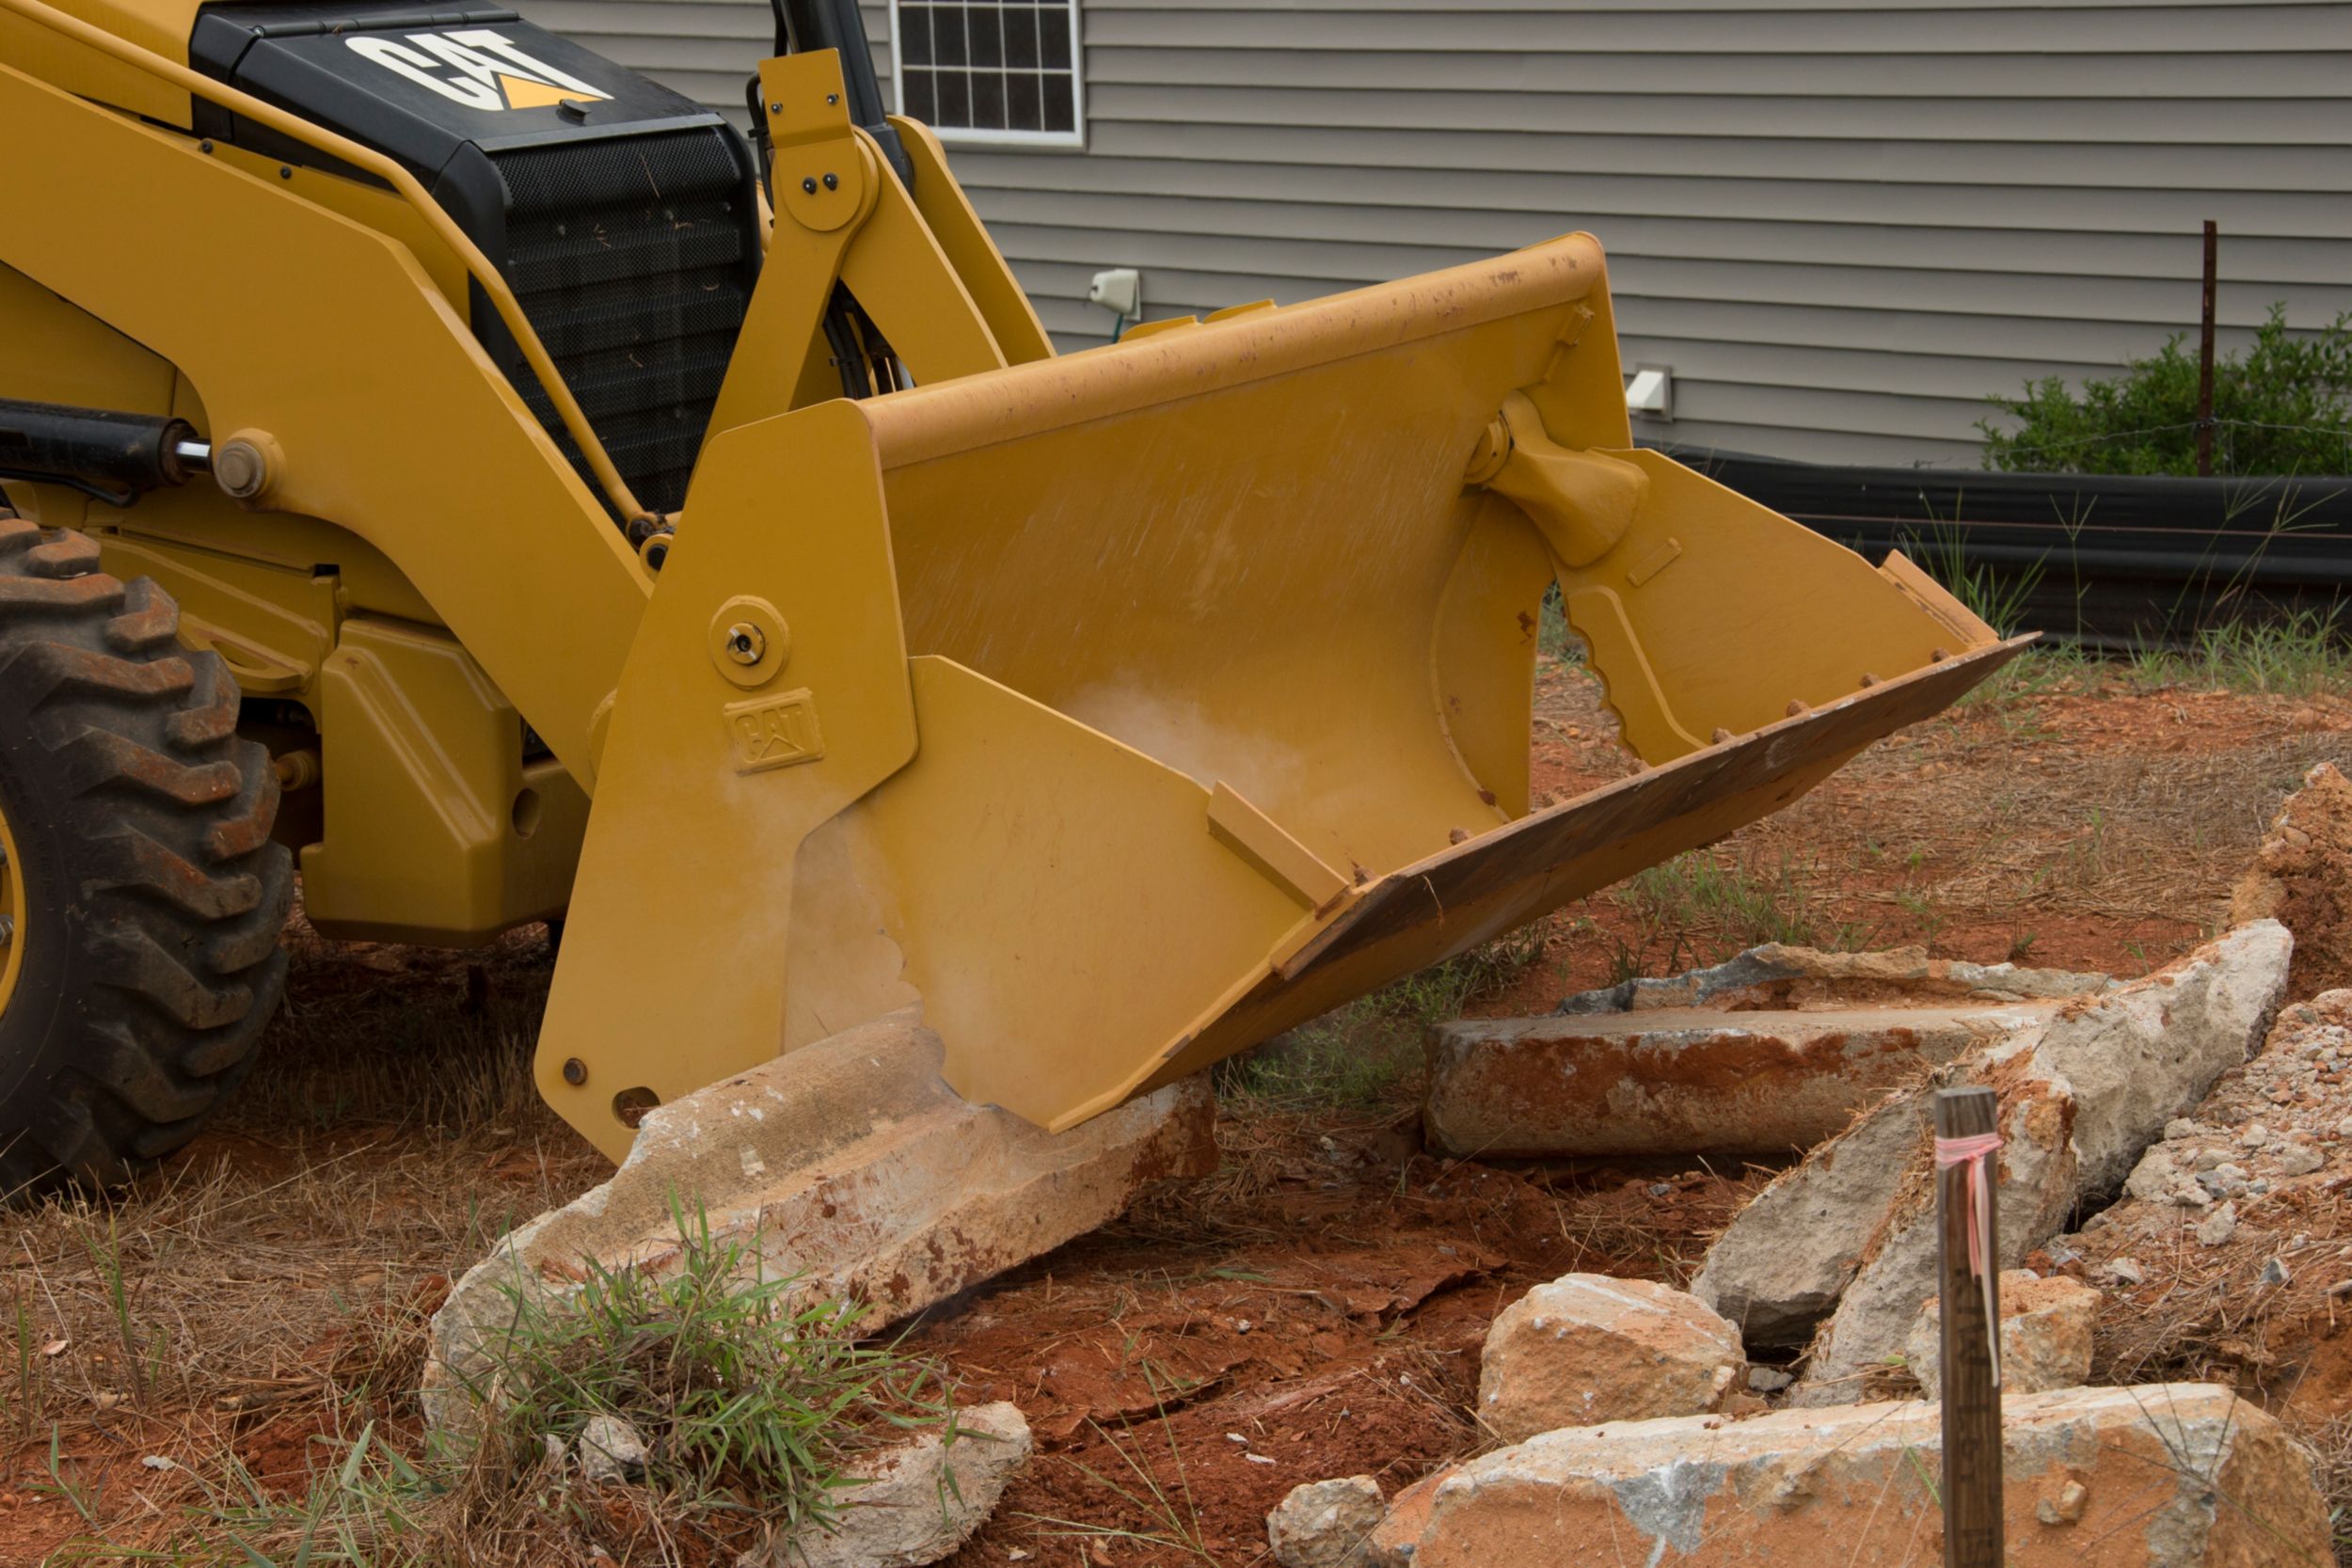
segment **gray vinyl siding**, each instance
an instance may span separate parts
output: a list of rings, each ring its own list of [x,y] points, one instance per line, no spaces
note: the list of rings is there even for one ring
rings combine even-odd
[[[2275,300],[2296,326],[2321,325],[2352,305],[2352,4],[1985,4],[1956,0],[1478,0],[1468,8],[1401,0],[1083,0],[1087,150],[956,150],[957,172],[1064,349],[1103,341],[1111,320],[1083,297],[1097,268],[1138,266],[1150,318],[1268,297],[1286,303],[1454,263],[1581,228],[1607,245],[1625,360],[1673,367],[1677,420],[1645,436],[1826,461],[1974,464],[1985,397],[2038,376],[2098,374],[2196,325],[2201,220],[2220,224],[2223,346],[2242,342]],[[527,15],[732,111],[771,28],[764,5],[725,0],[524,0]],[[866,6],[880,70],[889,71],[887,8]]]

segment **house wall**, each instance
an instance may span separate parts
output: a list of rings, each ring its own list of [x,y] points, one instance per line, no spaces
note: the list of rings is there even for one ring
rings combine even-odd
[[[1672,366],[1677,420],[1642,422],[1645,436],[1798,458],[1973,465],[1984,398],[2037,376],[2098,374],[2197,323],[2201,219],[2220,223],[2223,346],[2243,341],[2274,300],[2302,327],[2352,309],[2352,4],[1991,4],[1956,0],[1480,0],[1461,8],[1413,0],[1084,0],[1087,150],[958,150],[957,171],[1063,348],[1100,342],[1112,324],[1083,293],[1099,267],[1140,267],[1150,318],[1267,297],[1289,303],[1586,229],[1609,248],[1625,361]],[[768,9],[742,0],[520,0],[526,15],[740,116],[742,82],[771,35]],[[889,71],[887,8],[866,6],[880,70]]]

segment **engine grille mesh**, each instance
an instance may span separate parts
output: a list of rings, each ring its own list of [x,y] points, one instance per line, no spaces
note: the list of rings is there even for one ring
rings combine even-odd
[[[615,465],[645,507],[675,511],[681,501],[749,302],[751,230],[736,150],[725,128],[704,127],[492,153],[509,196],[502,273]],[[576,467],[586,469],[546,393],[526,368],[517,365],[516,383],[528,404]]]

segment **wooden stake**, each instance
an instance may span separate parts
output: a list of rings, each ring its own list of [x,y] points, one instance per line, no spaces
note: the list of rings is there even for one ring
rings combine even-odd
[[[2213,405],[2217,273],[2217,226],[2215,220],[2204,220],[2202,227],[2202,284],[2200,341],[2200,370],[2196,434],[2197,474],[2209,478],[2213,471]]]
[[[1937,1170],[1943,1475],[1946,1568],[2002,1568],[2004,1558],[2002,1431],[1999,1391],[1994,1382],[1998,1257],[1994,1205],[1986,1202],[1980,1223],[1976,1218],[1985,1189],[1998,1190],[1994,1181],[1973,1193],[1978,1172],[1972,1164],[1941,1164]],[[1935,1136],[1945,1140],[1991,1134],[1996,1128],[1997,1096],[1990,1088],[1969,1087],[1940,1091],[1933,1099]],[[1972,1270],[1969,1228],[1973,1221],[1981,1224],[1982,1277]],[[1985,1170],[1997,1169],[1997,1154],[1986,1156]]]

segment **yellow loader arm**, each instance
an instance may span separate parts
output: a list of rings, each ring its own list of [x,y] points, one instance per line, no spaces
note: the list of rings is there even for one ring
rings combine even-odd
[[[1898,557],[1882,568],[1629,441],[1599,245],[1580,234],[1485,262],[1287,309],[1265,308],[862,402],[836,401],[728,429],[706,449],[674,552],[625,671],[539,1059],[539,1083],[564,1115],[611,1151],[627,1146],[622,1114],[919,1000],[959,1091],[1058,1130],[1786,804],[1872,739],[1941,708],[2010,656],[2012,647]],[[1527,814],[1531,677],[1541,599],[1554,579],[1645,771],[1571,802]]]

